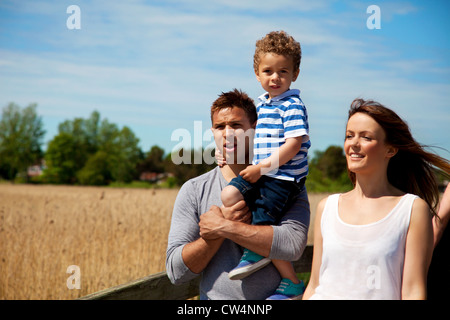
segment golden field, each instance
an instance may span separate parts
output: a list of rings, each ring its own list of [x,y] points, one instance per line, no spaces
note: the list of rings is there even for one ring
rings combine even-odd
[[[97,187],[47,186],[0,184],[0,299],[73,299],[158,272],[163,271],[165,267],[165,253],[173,205],[179,189],[121,189]],[[81,289],[68,289],[67,280],[71,273],[67,273],[67,268],[72,265],[79,266]],[[310,198],[312,213],[311,226],[317,203],[326,195],[312,194]]]

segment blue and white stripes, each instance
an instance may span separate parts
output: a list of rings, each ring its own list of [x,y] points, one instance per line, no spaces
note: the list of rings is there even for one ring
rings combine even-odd
[[[307,153],[310,146],[308,118],[306,109],[302,101],[299,96],[300,90],[292,89],[268,101],[268,94],[260,96],[260,102],[257,107],[258,119],[255,132],[254,147],[254,155],[253,164],[257,164],[262,160],[268,157],[283,144],[287,138],[291,138],[303,136],[303,141],[301,149],[296,156],[278,169],[266,174],[268,176],[284,180],[294,180],[298,181],[307,175],[308,171]]]

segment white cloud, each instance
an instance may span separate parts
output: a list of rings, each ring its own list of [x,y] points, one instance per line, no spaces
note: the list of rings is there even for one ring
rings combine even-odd
[[[360,96],[379,99],[381,103],[398,108],[399,114],[407,118],[425,140],[432,141],[437,133],[424,128],[447,130],[449,113],[444,105],[449,99],[449,86],[442,81],[450,74],[448,65],[429,56],[405,57],[404,52],[383,41],[384,37],[365,32],[366,9],[331,12],[329,1],[286,1],[281,2],[237,1],[206,2],[194,1],[181,3],[177,1],[154,2],[134,1],[77,1],[81,9],[82,30],[70,31],[65,26],[67,1],[54,5],[47,2],[27,2],[15,9],[21,14],[34,15],[42,29],[23,29],[18,25],[9,31],[15,36],[31,39],[34,47],[27,51],[0,46],[0,104],[14,101],[24,105],[36,101],[39,105],[39,112],[48,117],[72,118],[76,116],[86,117],[94,110],[99,110],[102,116],[124,125],[148,126],[151,134],[155,135],[159,128],[187,128],[195,120],[209,121],[209,106],[219,93],[236,87],[244,89],[255,99],[263,91],[253,76],[252,59],[255,41],[269,31],[284,29],[302,43],[303,55],[300,78],[293,86],[300,87],[309,111],[313,143],[321,148],[329,143],[340,144],[348,107],[353,99]],[[383,3],[383,14],[408,14],[417,8],[403,3]],[[1,6],[8,7],[11,2],[2,2]],[[293,15],[286,19],[282,18],[285,14]],[[424,106],[428,115],[423,116]]]

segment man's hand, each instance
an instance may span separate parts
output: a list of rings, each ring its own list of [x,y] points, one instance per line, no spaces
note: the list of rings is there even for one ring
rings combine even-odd
[[[232,221],[236,221],[246,223],[248,224],[251,223],[252,217],[251,213],[244,200],[241,200],[231,207],[222,207],[221,210],[224,217],[224,218]]]
[[[210,210],[201,215],[199,224],[200,230],[200,235],[203,239],[208,240],[212,240],[220,238],[220,232],[225,225],[230,221],[234,221],[241,222],[248,224],[250,223],[252,218],[251,213],[243,200],[237,203],[233,206],[229,208],[224,207],[220,208],[216,206],[212,206]]]
[[[226,221],[224,217],[220,208],[216,206],[212,206],[209,211],[206,212],[200,216],[200,220],[199,224],[200,230],[200,235],[203,239],[208,240],[212,240],[220,238],[218,233],[222,227],[222,224]]]
[[[244,179],[245,180],[251,183],[255,183],[256,182],[260,179],[261,175],[261,170],[260,166],[256,165],[249,165],[243,170],[239,173]]]

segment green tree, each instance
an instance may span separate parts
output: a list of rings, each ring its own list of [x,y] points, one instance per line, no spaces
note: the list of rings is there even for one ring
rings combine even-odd
[[[318,192],[343,192],[351,189],[352,185],[347,173],[347,167],[345,155],[342,148],[339,146],[330,146],[324,151],[316,151],[313,158],[309,162],[309,171],[306,183],[307,191]]]
[[[44,176],[43,181],[50,183],[72,184],[78,182],[77,176],[77,172],[82,169],[90,156],[96,152],[98,147],[97,136],[99,117],[99,112],[93,112],[90,119],[75,118],[74,120],[66,120],[58,126],[58,134],[49,142],[45,156],[47,168],[44,172]]]
[[[112,181],[131,182],[137,175],[137,165],[142,157],[142,153],[138,146],[139,140],[129,128],[125,126],[121,130],[114,124],[105,119],[100,122],[100,114],[95,110],[88,119],[77,118],[63,122],[59,127],[59,134],[49,143],[46,158],[48,168],[45,173],[46,181],[57,183],[78,183],[92,185],[104,185]]]
[[[207,152],[213,154],[214,150],[209,150],[205,151],[204,149],[195,150],[193,149],[189,150],[181,149],[174,153],[178,154],[180,158],[184,158],[183,156],[186,152],[187,154],[186,158],[190,159],[190,163],[185,163],[175,164],[172,160],[172,154],[170,154],[164,159],[166,171],[172,173],[174,176],[178,185],[181,185],[190,179],[198,176],[216,167],[216,164],[214,163],[210,165],[203,161],[200,163],[195,163],[195,159],[203,159],[203,155]]]
[[[138,167],[138,171],[141,173],[146,171],[149,172],[163,173],[166,169],[165,168],[164,155],[165,151],[163,149],[156,145],[154,145],[146,155],[145,159],[142,160]]]
[[[106,185],[112,181],[110,158],[106,152],[100,150],[90,157],[85,165],[81,170],[77,172],[77,176],[78,180],[81,184],[88,185]]]
[[[15,103],[11,103],[3,109],[0,124],[0,174],[7,179],[14,179],[17,173],[26,171],[27,167],[39,161],[42,156],[41,146],[43,137],[45,133],[41,118],[36,113],[37,104],[31,104],[23,109]]]
[[[83,163],[87,160],[87,156],[94,153],[98,150],[99,144],[99,131],[100,115],[97,111],[93,111],[89,119],[77,118],[73,120],[67,120],[60,124],[58,128],[59,133],[64,133],[68,134],[72,136],[76,144],[79,149],[79,156],[78,161]]]
[[[71,184],[76,182],[76,172],[81,169],[84,162],[85,154],[79,151],[81,147],[73,135],[66,132],[61,132],[49,142],[45,156],[47,168],[44,172],[44,176],[43,181],[49,183]]]
[[[137,177],[137,166],[142,157],[142,153],[138,146],[139,140],[129,128],[125,126],[120,131],[115,129],[115,134],[108,137],[113,141],[106,142],[105,145],[110,147],[106,148],[101,145],[100,149],[108,153],[110,164],[110,168],[111,176],[114,181],[125,182],[130,182]]]
[[[324,174],[324,177],[334,180],[338,179],[347,168],[347,164],[343,149],[339,146],[330,146],[323,152],[317,152],[316,156],[317,160],[316,164],[318,169]]]

